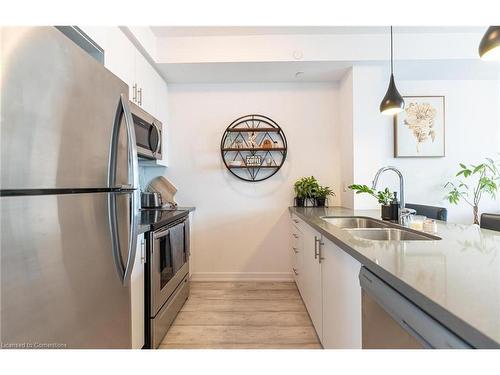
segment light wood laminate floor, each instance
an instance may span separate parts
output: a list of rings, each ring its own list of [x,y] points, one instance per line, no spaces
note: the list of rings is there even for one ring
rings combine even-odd
[[[195,349],[212,348],[226,349],[230,348],[241,349],[316,349],[321,347],[314,328],[294,282],[192,282],[190,296],[165,337],[159,348]]]

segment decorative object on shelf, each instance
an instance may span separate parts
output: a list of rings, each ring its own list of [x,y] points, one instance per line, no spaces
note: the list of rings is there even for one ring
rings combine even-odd
[[[240,160],[230,160],[228,163],[229,166],[237,167],[242,166],[245,164]]]
[[[257,135],[255,132],[250,132],[252,133],[248,133],[248,144],[250,148],[258,148],[258,145],[256,141]]]
[[[448,201],[452,204],[458,204],[461,199],[473,208],[473,223],[479,225],[479,218],[478,214],[480,201],[483,195],[489,195],[492,199],[496,199],[496,195],[500,188],[500,160],[494,160],[490,158],[486,158],[484,162],[477,165],[459,163],[460,169],[455,176],[467,180],[467,183],[462,180],[458,180],[454,182],[447,182],[444,187],[448,190],[447,197]]]
[[[262,156],[260,155],[247,155],[246,158],[246,166],[260,166],[262,163]]]
[[[242,139],[236,139],[233,144],[235,148],[239,149],[244,148],[244,144]]]
[[[408,104],[403,112],[394,117],[394,156],[402,158],[405,157],[445,157],[445,100],[444,96],[404,96]]]
[[[233,121],[226,129],[221,140],[221,154],[224,164],[233,175],[242,180],[252,182],[262,181],[276,174],[283,164],[286,158],[287,152],[287,143],[285,135],[280,126],[270,118],[266,116],[255,114],[251,114],[239,118]]]
[[[489,61],[500,60],[500,26],[490,26],[482,38],[478,49],[481,60]]]
[[[387,187],[383,190],[377,192],[370,188],[366,185],[353,184],[347,187],[357,193],[355,194],[360,194],[365,193],[370,195],[377,199],[377,200],[381,205],[381,218],[384,220],[391,220],[392,216],[391,202],[394,198],[394,196]]]
[[[261,144],[261,148],[268,149],[274,148],[273,147],[273,141],[272,141],[269,139],[264,139],[262,143]]]
[[[386,93],[380,105],[380,113],[386,115],[393,115],[400,112],[404,109],[405,105],[404,99],[400,94],[397,89],[394,81],[393,68],[393,31],[391,25],[390,30],[390,50],[391,72],[389,85]]]

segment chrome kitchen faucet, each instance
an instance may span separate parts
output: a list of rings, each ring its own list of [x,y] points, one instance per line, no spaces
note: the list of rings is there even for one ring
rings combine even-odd
[[[379,169],[376,174],[372,183],[372,189],[375,190],[377,186],[378,180],[381,174],[387,171],[393,171],[398,175],[400,184],[400,189],[399,193],[400,199],[399,220],[399,224],[407,226],[409,217],[417,212],[415,210],[406,208],[405,205],[404,177],[400,170],[393,166],[387,166]]]

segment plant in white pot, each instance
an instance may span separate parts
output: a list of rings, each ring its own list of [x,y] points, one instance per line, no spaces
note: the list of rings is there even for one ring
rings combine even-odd
[[[444,187],[449,190],[446,197],[451,204],[458,204],[461,200],[472,207],[474,224],[479,224],[479,205],[482,198],[486,195],[493,199],[496,199],[496,195],[499,189],[500,181],[500,162],[487,157],[484,162],[477,165],[460,163],[460,169],[456,175],[457,179],[456,181],[447,182]]]

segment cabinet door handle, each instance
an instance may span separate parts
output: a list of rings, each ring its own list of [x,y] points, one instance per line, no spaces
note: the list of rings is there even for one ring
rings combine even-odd
[[[298,271],[294,268],[292,268],[294,273],[296,276],[299,275]]]
[[[296,234],[294,233],[293,233],[293,237],[296,238],[300,237]]]
[[[314,258],[317,259],[319,254],[318,244],[320,241],[321,240],[316,237],[318,236],[314,236],[314,241],[315,239],[314,246]]]
[[[143,239],[141,242],[141,264],[145,264],[145,243]]]
[[[144,89],[140,88],[138,90],[138,104],[142,106],[142,96],[143,90]]]
[[[133,90],[133,94],[132,101],[137,103],[137,83],[135,83],[132,88]]]
[[[321,264],[324,259],[325,259],[322,255],[322,247],[324,244],[321,240],[321,238],[318,243],[318,260],[320,264]]]
[[[299,223],[299,220],[297,219],[293,219],[293,222],[298,223]]]
[[[298,249],[296,247],[292,247],[293,250],[295,254],[299,253]]]

